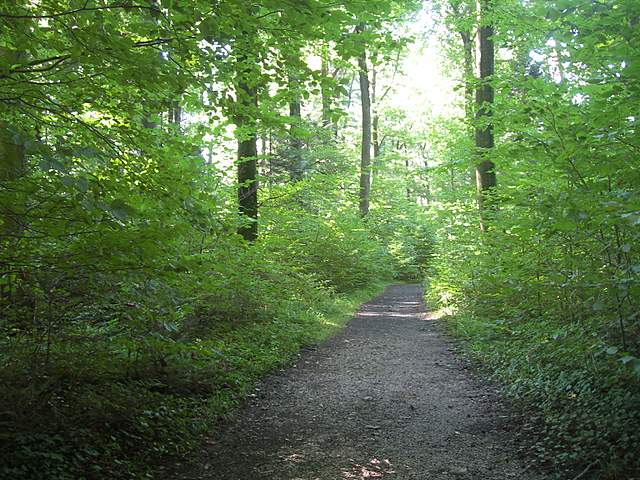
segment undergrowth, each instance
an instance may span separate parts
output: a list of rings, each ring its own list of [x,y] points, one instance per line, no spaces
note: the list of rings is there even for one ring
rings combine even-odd
[[[621,303],[619,291],[624,291],[632,306],[637,294],[635,283],[627,282],[621,287],[608,269],[601,268],[603,255],[594,238],[578,230],[575,239],[553,242],[560,234],[551,227],[526,228],[518,223],[532,222],[537,212],[531,210],[521,216],[505,207],[495,214],[495,225],[488,234],[479,234],[469,228],[475,221],[475,206],[459,206],[455,217],[445,211],[438,233],[440,240],[430,276],[429,302],[442,309],[452,333],[467,341],[468,350],[493,373],[512,397],[523,402],[532,416],[528,422],[533,431],[539,431],[534,448],[537,466],[561,479],[579,477],[607,480],[628,480],[640,476],[640,364],[637,340],[639,328],[633,311]]]
[[[640,391],[636,375],[607,352],[593,335],[577,329],[569,329],[555,322],[530,319],[517,325],[507,325],[499,320],[478,317],[468,312],[459,312],[447,319],[452,333],[468,341],[468,348],[471,354],[490,369],[512,397],[522,401],[532,415],[539,414],[539,418],[531,418],[531,423],[540,429],[533,451],[537,466],[556,474],[558,478],[570,478],[586,470],[585,478],[627,479],[634,478],[640,470],[640,463],[637,453],[640,449]]]
[[[431,238],[422,231],[401,241],[390,237],[398,229],[410,230],[418,210],[386,230],[360,218],[349,194],[328,186],[314,199],[305,193],[305,181],[292,186],[272,187],[276,201],[262,208],[260,239],[250,245],[235,234],[236,214],[231,210],[218,217],[203,215],[213,204],[205,194],[189,208],[202,214],[195,220],[181,210],[150,210],[144,215],[131,212],[118,223],[99,224],[93,234],[34,243],[27,248],[3,251],[8,263],[27,265],[0,294],[0,448],[0,478],[14,480],[132,478],[146,478],[156,462],[187,455],[215,421],[228,413],[263,375],[286,364],[303,345],[319,341],[340,327],[359,303],[379,290],[381,279],[416,277],[430,249]]]
[[[320,341],[340,329],[360,303],[379,292],[384,284],[379,282],[347,294],[332,294],[317,288],[304,302],[289,301],[276,316],[238,323],[230,320],[201,328],[187,339],[158,339],[155,354],[162,353],[161,360],[149,352],[135,360],[117,338],[94,344],[91,360],[81,354],[84,346],[75,345],[74,349],[57,350],[49,369],[35,378],[29,375],[30,366],[16,367],[20,360],[17,356],[2,372],[2,438],[0,479],[50,479],[151,478],[154,465],[169,458],[182,458],[195,451],[204,434],[210,431],[215,422],[229,413],[264,374],[288,364],[302,346]]]

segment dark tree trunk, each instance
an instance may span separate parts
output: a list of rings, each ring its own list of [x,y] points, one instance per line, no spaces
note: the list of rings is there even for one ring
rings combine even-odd
[[[245,82],[240,82],[238,86],[238,101],[243,112],[244,118],[240,118],[237,122],[239,128],[247,128],[251,131],[238,140],[237,160],[238,164],[238,191],[239,211],[241,216],[246,217],[237,232],[250,242],[256,240],[258,233],[258,206],[257,157],[257,135],[255,127],[255,120],[246,117],[246,109],[257,108],[257,88],[248,86]]]
[[[25,157],[23,145],[15,139],[15,134],[5,123],[0,123],[0,186],[6,188],[8,183],[17,180],[24,174],[25,168]],[[3,212],[1,231],[7,234],[15,234],[22,229],[22,223],[16,210],[17,205],[12,204],[0,206]]]
[[[429,173],[429,162],[427,157],[424,152],[425,146],[422,147],[425,174],[426,178],[425,190],[426,198],[426,203],[428,206],[431,202],[431,179]]]
[[[376,173],[379,166],[377,162],[380,152],[379,129],[379,118],[377,104],[378,99],[377,96],[377,71],[374,64],[371,69],[370,98],[371,96],[372,127],[371,136],[373,152],[372,165],[370,176],[370,189],[373,189],[374,182]]]
[[[481,229],[486,231],[486,222],[485,211],[487,207],[487,195],[496,185],[495,165],[491,160],[491,150],[494,145],[493,125],[491,120],[494,95],[491,79],[494,73],[494,56],[493,27],[487,20],[491,0],[478,0],[477,5],[480,21],[478,32],[479,85],[476,91],[476,117],[475,142],[479,157],[476,167],[476,184],[479,208],[481,213]]]
[[[371,117],[371,107],[366,49],[364,49],[358,59],[362,114],[362,136],[361,153],[359,203],[359,209],[361,216],[365,217],[369,211],[370,184],[371,162],[371,132],[372,128]],[[357,31],[362,32],[365,27],[359,27]]]
[[[14,132],[4,123],[0,123],[0,181],[9,181],[18,179],[24,173],[25,165],[24,147],[17,138]]]
[[[250,27],[245,30],[241,26],[241,30],[234,47],[236,51],[236,77],[235,84],[236,102],[234,115],[236,127],[237,149],[237,188],[239,213],[241,222],[237,231],[246,241],[252,242],[258,238],[258,151],[257,147],[258,139],[258,87],[261,82],[261,69],[256,56],[250,54],[259,48],[256,41],[258,37],[257,32]],[[248,18],[255,15],[257,7],[252,4],[246,4]]]
[[[0,188],[6,188],[8,183],[19,179],[25,172],[26,165],[24,147],[21,141],[9,125],[4,122],[0,121]],[[6,234],[14,234],[22,230],[23,226],[22,221],[19,217],[18,206],[14,204],[11,200],[8,205],[0,205],[2,212],[2,224],[0,231]],[[0,59],[10,65],[18,62],[23,58],[24,53],[0,47]]]
[[[252,221],[238,228],[238,233],[244,237],[247,241],[252,241],[256,239],[258,234],[258,227],[257,223],[258,213],[257,191],[258,189],[257,178],[257,167],[256,158],[257,154],[256,141],[255,137],[238,142],[238,190],[239,208],[240,214]]]

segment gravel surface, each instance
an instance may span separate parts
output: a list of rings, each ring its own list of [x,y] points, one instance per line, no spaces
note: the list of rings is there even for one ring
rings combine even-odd
[[[419,285],[393,285],[384,294],[365,304],[341,333],[316,348],[305,350],[294,367],[266,379],[235,417],[224,425],[203,456],[203,461],[170,478],[230,480],[272,479],[283,480],[333,480],[373,478],[434,480],[453,479],[503,480],[512,478],[520,480],[541,478],[528,471],[517,454],[518,448],[513,431],[517,426],[515,414],[500,398],[495,386],[483,380],[456,351],[456,343],[441,332],[438,321],[425,310]]]

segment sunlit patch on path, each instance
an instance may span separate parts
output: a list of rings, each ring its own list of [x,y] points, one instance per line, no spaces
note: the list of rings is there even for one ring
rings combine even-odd
[[[379,478],[397,473],[388,459],[380,460],[376,458],[372,458],[367,465],[362,465],[355,463],[351,469],[351,470],[342,472],[345,479],[356,479]]]

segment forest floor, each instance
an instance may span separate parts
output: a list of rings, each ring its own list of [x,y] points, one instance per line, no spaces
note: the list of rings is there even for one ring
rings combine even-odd
[[[420,285],[394,285],[362,307],[343,331],[325,343],[303,351],[295,365],[267,378],[232,418],[224,423],[210,441],[197,465],[180,468],[165,477],[172,479],[248,480],[252,479],[303,480],[333,480],[374,478],[435,480],[448,479],[504,480],[511,478],[522,480],[542,478],[528,469],[518,452],[523,449],[516,436],[521,419],[517,411],[501,398],[496,386],[487,381],[459,351],[457,342],[443,333],[442,324],[424,308]]]

